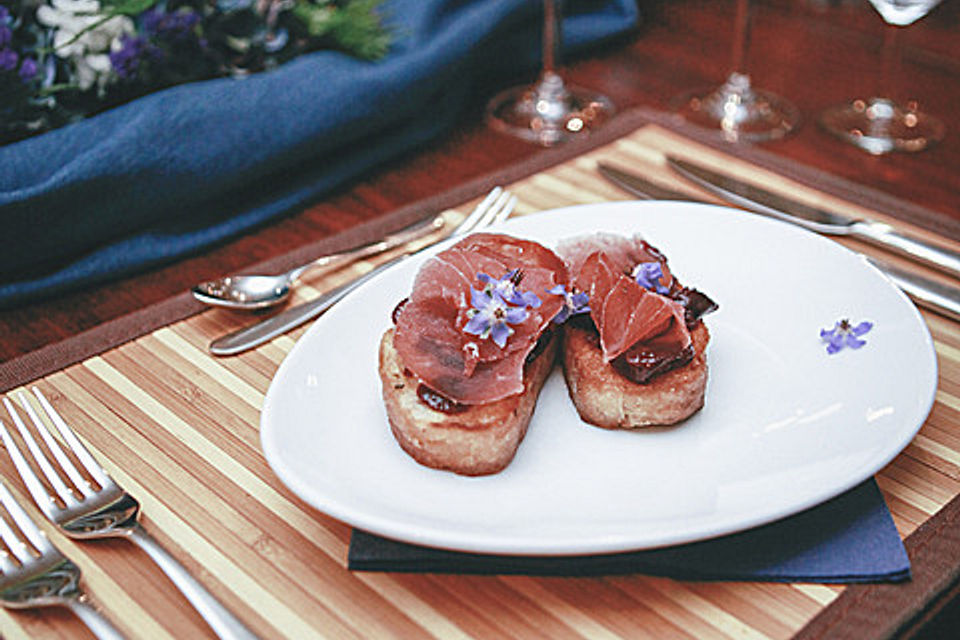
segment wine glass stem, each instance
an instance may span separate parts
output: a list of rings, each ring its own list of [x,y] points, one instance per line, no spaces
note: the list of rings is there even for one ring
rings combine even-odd
[[[747,64],[746,57],[749,46],[751,27],[751,9],[749,0],[737,0],[734,28],[733,50],[732,55],[732,71],[735,73],[746,74]]]
[[[898,86],[900,55],[900,41],[899,34],[901,27],[889,23],[885,23],[882,47],[880,78],[881,85],[877,96],[888,96],[896,101],[898,91],[893,90]]]
[[[561,0],[544,0],[543,52],[542,50],[543,64],[542,73],[547,74],[556,74],[559,55],[559,49],[562,37],[561,30]]]

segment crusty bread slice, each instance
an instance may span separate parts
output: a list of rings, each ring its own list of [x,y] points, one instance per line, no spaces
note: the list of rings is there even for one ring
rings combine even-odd
[[[555,362],[559,338],[552,335],[546,345],[524,368],[524,392],[488,404],[467,406],[455,413],[446,413],[433,409],[420,399],[417,392],[419,379],[405,368],[393,345],[394,328],[390,328],[382,336],[379,355],[379,368],[383,398],[392,432],[402,448],[417,461],[426,466],[471,476],[492,474],[501,471],[511,462],[526,432],[540,391]]]
[[[564,327],[562,363],[569,394],[582,420],[597,426],[607,428],[634,428],[659,425],[663,426],[677,423],[689,417],[703,406],[707,379],[706,347],[709,340],[709,332],[701,321],[691,333],[695,354],[690,363],[656,377],[647,384],[638,384],[621,375],[603,360],[598,337],[591,328],[568,322]]]

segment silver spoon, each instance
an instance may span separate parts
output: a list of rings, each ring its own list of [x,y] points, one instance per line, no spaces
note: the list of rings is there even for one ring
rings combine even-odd
[[[321,268],[334,269],[358,260],[378,254],[425,236],[442,228],[445,222],[442,214],[433,218],[423,220],[392,234],[386,236],[382,240],[339,253],[327,255],[278,275],[232,275],[195,285],[191,290],[196,299],[208,305],[244,310],[264,309],[285,301],[291,293],[293,285],[308,271]]]

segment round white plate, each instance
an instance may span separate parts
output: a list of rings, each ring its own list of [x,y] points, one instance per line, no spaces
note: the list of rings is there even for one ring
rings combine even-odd
[[[928,329],[912,303],[877,270],[839,244],[787,224],[722,207],[678,202],[621,202],[559,209],[512,220],[501,231],[553,245],[560,239],[599,230],[628,234],[640,233],[668,256],[670,266],[681,282],[709,294],[720,306],[706,321],[712,336],[708,351],[710,373],[705,408],[679,427],[612,432],[583,424],[568,397],[560,370],[555,370],[545,386],[526,437],[510,467],[493,476],[469,478],[420,466],[400,449],[389,430],[377,370],[377,346],[395,305],[408,294],[422,255],[369,282],[315,322],[282,363],[268,391],[261,416],[261,440],[267,460],[280,479],[309,504],[346,523],[394,539],[442,548],[485,553],[560,555],[624,551],[690,542],[743,530],[799,512],[846,491],[881,469],[909,443],[929,413],[937,384],[936,358]],[[818,333],[842,318],[875,323],[864,348],[828,355]]]

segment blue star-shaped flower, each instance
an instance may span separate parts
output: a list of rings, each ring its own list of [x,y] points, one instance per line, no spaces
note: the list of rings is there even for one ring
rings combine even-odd
[[[837,321],[832,329],[821,329],[820,334],[821,339],[827,343],[826,349],[828,354],[834,354],[845,348],[858,349],[862,347],[867,342],[859,337],[869,332],[873,325],[870,321],[864,321],[854,326],[848,319],[842,319]]]
[[[660,262],[654,261],[652,262],[645,262],[637,264],[632,273],[632,276],[638,284],[647,289],[655,292],[659,294],[667,294],[670,290],[659,280],[664,276]]]
[[[484,273],[478,273],[477,277],[484,285],[484,292],[489,293],[495,289],[508,304],[522,307],[537,308],[541,305],[541,301],[537,295],[531,291],[522,291],[518,288],[523,276],[519,269],[512,269],[499,279],[495,279]]]
[[[561,324],[567,320],[571,315],[582,313],[586,313],[590,311],[588,293],[580,291],[569,291],[562,285],[557,285],[546,291],[551,294],[564,296],[565,304],[551,321],[557,324]]]
[[[491,338],[499,347],[503,348],[507,340],[515,331],[508,325],[522,323],[530,314],[524,307],[510,306],[497,288],[488,291],[486,287],[483,291],[471,288],[471,300],[472,308],[467,312],[469,320],[463,330],[467,334],[476,335],[482,339]]]

